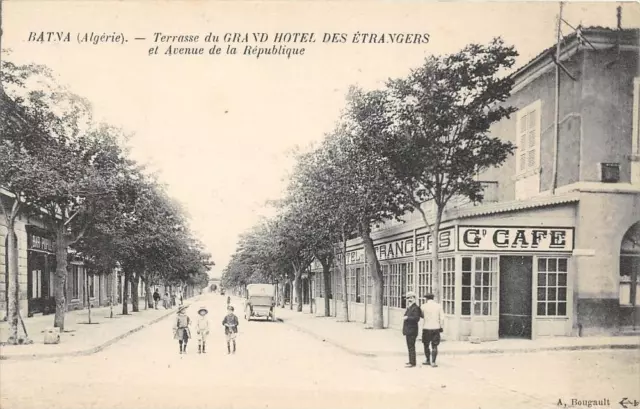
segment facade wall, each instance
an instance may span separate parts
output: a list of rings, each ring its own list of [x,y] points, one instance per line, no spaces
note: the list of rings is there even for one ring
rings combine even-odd
[[[575,307],[577,312],[575,325],[582,333],[591,333],[610,330],[618,325],[619,308],[620,250],[623,235],[632,225],[640,220],[640,194],[585,193],[581,196],[577,217],[576,245],[579,256],[575,257],[576,268],[579,272],[576,282],[576,293]]]
[[[561,72],[559,113],[560,123],[558,146],[558,163],[557,186],[561,187],[582,181],[600,181],[599,163],[620,163],[620,183],[631,183],[632,146],[633,120],[638,115],[634,110],[634,83],[640,75],[638,65],[638,49],[623,48],[619,53],[615,50],[593,50],[584,46],[578,51],[573,51],[562,63],[574,77],[575,81]],[[514,92],[504,104],[521,110],[536,102],[540,102],[539,149],[539,179],[537,193],[548,192],[552,186],[553,170],[553,144],[555,113],[555,69],[550,64],[539,76]],[[498,200],[503,201],[516,200],[516,181],[521,180],[516,171],[518,151],[498,169],[490,169],[479,176],[480,180],[494,180],[498,182]],[[517,138],[518,112],[510,117],[492,126],[491,134],[516,145],[521,145]]]
[[[638,65],[638,50],[622,50],[619,55],[616,50],[592,52],[586,52],[584,58],[584,68],[585,73],[582,88],[581,112],[583,120],[583,146],[581,158],[581,181],[599,181],[598,163],[606,162],[620,163],[620,181],[629,183],[631,173],[630,156],[632,152],[632,121],[634,78],[640,76]]]
[[[579,81],[572,81],[566,75],[560,84],[560,120],[561,118],[559,145],[558,177],[558,187],[579,181],[581,141],[580,137],[581,127],[580,110],[581,106],[582,52],[571,55],[564,63]],[[544,73],[524,87],[511,95],[504,104],[521,110],[537,102],[540,104],[538,134],[539,161],[535,174],[539,176],[535,188],[535,194],[550,190],[552,180],[554,123],[555,119],[555,70],[547,69]],[[479,180],[494,180],[498,182],[498,201],[508,201],[516,199],[516,182],[524,178],[517,175],[517,162],[518,150],[498,168],[490,169],[480,175]],[[496,136],[517,146],[521,143],[517,139],[518,112],[493,125],[490,131],[491,135]]]

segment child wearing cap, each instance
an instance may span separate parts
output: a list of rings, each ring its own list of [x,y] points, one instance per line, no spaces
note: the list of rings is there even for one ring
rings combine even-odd
[[[188,341],[191,336],[189,328],[191,321],[189,317],[185,314],[186,306],[184,306],[179,308],[174,326],[174,339],[177,339],[179,341],[180,349],[180,354],[186,353],[186,349]]]
[[[235,353],[236,349],[236,341],[237,329],[239,322],[237,316],[233,313],[234,309],[230,304],[227,309],[229,313],[223,318],[222,324],[225,328],[225,333],[226,337],[228,354]],[[234,347],[231,350],[231,344]]]
[[[206,339],[209,333],[209,321],[206,316],[208,311],[205,307],[201,307],[198,311],[199,316],[196,325],[196,329],[198,337],[198,353],[206,353]]]

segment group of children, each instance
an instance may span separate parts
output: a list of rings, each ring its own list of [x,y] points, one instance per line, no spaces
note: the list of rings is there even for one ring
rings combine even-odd
[[[186,353],[188,341],[191,337],[190,327],[191,319],[185,313],[187,306],[181,306],[178,311],[176,321],[174,327],[174,338],[179,341],[180,350],[180,354]],[[223,327],[224,325],[228,354],[236,353],[236,343],[237,329],[240,322],[235,314],[233,306],[229,305],[227,308],[227,313],[222,322]],[[198,343],[198,353],[206,353],[206,340],[210,331],[209,326],[209,321],[207,317],[208,311],[205,307],[201,307],[198,311],[198,318],[195,326]]]

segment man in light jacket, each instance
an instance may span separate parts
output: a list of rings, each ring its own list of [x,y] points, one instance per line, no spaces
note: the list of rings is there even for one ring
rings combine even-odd
[[[426,302],[421,306],[421,310],[424,321],[423,320],[422,340],[424,348],[425,360],[424,365],[430,365],[433,367],[437,367],[436,360],[438,352],[438,346],[440,342],[440,335],[443,331],[444,319],[444,313],[440,304],[434,301],[434,294],[426,294]]]

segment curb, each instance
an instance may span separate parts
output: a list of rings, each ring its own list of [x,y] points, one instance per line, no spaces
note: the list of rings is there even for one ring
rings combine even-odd
[[[484,354],[530,353],[556,351],[573,351],[596,350],[631,350],[640,349],[640,342],[633,344],[614,344],[592,345],[574,345],[551,347],[537,347],[512,349],[496,348],[477,350],[463,350],[453,351],[439,350],[439,354],[449,356],[454,356]],[[406,356],[406,352],[394,351],[384,351],[364,352],[350,348],[334,340],[322,336],[314,332],[290,322],[280,319],[278,320],[316,339],[336,347],[352,355],[370,358],[381,357],[385,357]]]
[[[101,351],[123,339],[172,315],[177,310],[172,310],[166,314],[156,318],[149,322],[143,324],[113,338],[97,346],[83,350],[79,350],[66,352],[25,355],[17,355],[13,356],[7,355],[0,355],[0,361],[9,360],[37,360],[54,358],[71,357],[91,355]],[[184,304],[188,307],[193,303],[188,304]]]

